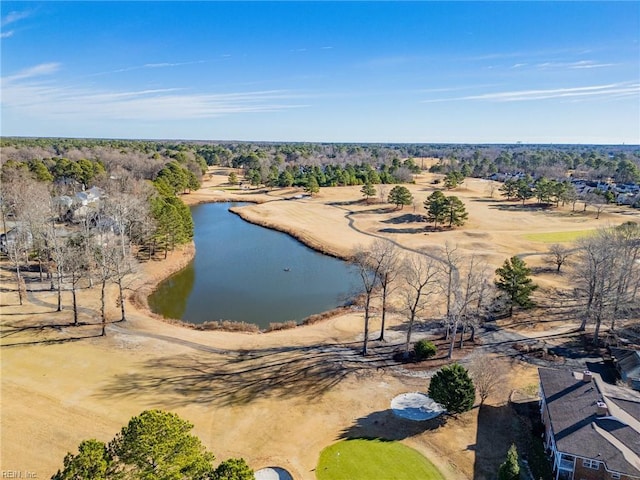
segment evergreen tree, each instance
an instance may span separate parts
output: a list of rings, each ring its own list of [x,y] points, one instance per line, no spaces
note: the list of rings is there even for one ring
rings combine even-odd
[[[38,181],[49,182],[53,181],[53,177],[41,159],[35,159],[28,162],[28,167]]]
[[[427,220],[434,222],[434,228],[437,228],[438,224],[444,222],[447,217],[447,199],[441,191],[435,190],[424,202],[424,206],[427,211]]]
[[[445,407],[448,412],[455,414],[469,411],[473,406],[475,399],[475,388],[472,380],[467,370],[458,363],[442,367],[432,378],[430,384],[428,394],[435,401]]]
[[[517,450],[515,444],[512,444],[508,451],[506,461],[500,465],[498,472],[498,480],[520,480],[520,469],[518,461],[518,455]]]
[[[278,186],[281,187],[290,187],[292,186],[294,182],[294,178],[290,171],[288,170],[284,170],[279,174],[278,179]]]
[[[524,178],[521,178],[516,181],[516,186],[515,195],[520,201],[521,199],[524,206],[525,201],[533,197],[535,192],[531,186],[531,180],[528,176]]]
[[[456,196],[451,196],[446,198],[446,217],[449,222],[449,227],[456,226],[462,226],[468,218],[468,214],[465,207],[464,203]]]
[[[463,173],[459,171],[455,171],[448,172],[445,177],[444,184],[447,189],[453,189],[464,182],[465,177]]]
[[[139,416],[133,417],[109,445],[109,450],[118,463],[119,469],[127,478],[143,480],[186,479],[207,479],[213,471],[212,463],[214,459],[214,455],[206,451],[199,438],[190,434],[193,425],[172,413],[155,410],[143,411]]]
[[[395,204],[397,208],[401,209],[405,205],[410,205],[413,199],[413,198],[409,190],[405,187],[400,185],[395,185],[392,189],[389,194],[388,198],[388,202]]]
[[[508,179],[500,186],[499,190],[502,196],[506,197],[507,201],[515,197],[517,189],[516,185],[516,181],[512,179]]]
[[[307,179],[307,183],[304,189],[304,190],[312,195],[319,192],[320,187],[316,178],[314,175],[309,175]]]
[[[366,182],[361,189],[361,192],[365,198],[367,202],[368,204],[369,202],[370,197],[374,197],[376,194],[376,190],[374,186],[370,183]]]
[[[244,459],[233,459],[233,458],[224,461],[217,467],[212,477],[212,480],[254,480],[254,471],[249,467]]]
[[[64,459],[64,467],[53,476],[51,480],[248,480],[253,480],[254,474],[243,458],[224,460],[215,470],[213,466],[214,455],[206,450],[199,438],[189,433],[194,426],[175,414],[158,410],[152,410],[143,412],[129,421],[108,445],[93,439],[80,442],[78,454],[67,454]]]
[[[68,453],[64,459],[64,468],[53,475],[52,480],[105,480],[110,477],[110,473],[114,466],[113,459],[104,443],[94,439],[82,441],[79,446],[79,453],[75,455]]]
[[[495,273],[499,278],[494,281],[497,288],[503,291],[508,295],[510,309],[508,314],[513,315],[513,306],[516,304],[524,308],[529,308],[534,305],[530,297],[531,293],[539,287],[530,279],[531,271],[523,260],[516,256],[514,256],[509,259],[506,259],[502,267],[498,268]]]

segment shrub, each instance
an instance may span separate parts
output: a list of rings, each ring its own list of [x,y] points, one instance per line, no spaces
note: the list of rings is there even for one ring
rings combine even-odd
[[[442,367],[432,378],[430,384],[428,394],[433,400],[445,407],[448,412],[454,414],[470,411],[473,406],[475,398],[475,388],[473,382],[465,368],[459,364],[455,363],[454,364]]]
[[[498,480],[520,480],[520,469],[518,461],[518,455],[516,447],[513,443],[508,451],[506,461],[500,465],[498,472]]]
[[[436,354],[437,350],[436,346],[430,341],[423,338],[414,344],[414,351],[416,359],[419,361],[430,358]]]
[[[291,329],[297,327],[297,323],[295,321],[291,320],[290,321],[280,322],[273,322],[269,324],[269,326],[266,331],[269,332],[281,330]]]
[[[232,458],[222,462],[216,469],[212,477],[213,480],[254,480],[254,472],[247,464],[245,460],[241,458],[237,459]]]

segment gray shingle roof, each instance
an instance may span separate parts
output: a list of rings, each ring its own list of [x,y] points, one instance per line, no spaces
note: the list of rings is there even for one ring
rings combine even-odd
[[[640,351],[618,348],[611,348],[611,353],[622,372],[624,372],[625,376],[631,378],[636,379],[640,378]]]
[[[584,382],[570,371],[540,368],[539,373],[542,390],[548,409],[557,449],[562,452],[577,456],[603,461],[609,470],[640,477],[640,466],[637,461],[640,456],[640,432],[614,417],[597,417],[596,412],[596,403],[604,399],[595,382]],[[635,407],[640,404],[640,394],[636,401],[619,402],[615,404],[624,409],[627,402],[633,407],[631,414],[636,413]],[[621,443],[627,448],[626,452],[620,447]]]

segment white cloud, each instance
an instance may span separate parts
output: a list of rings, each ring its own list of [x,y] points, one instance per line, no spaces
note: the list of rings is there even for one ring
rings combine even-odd
[[[147,64],[125,67],[117,69],[89,74],[86,76],[93,77],[107,75],[116,73],[120,73],[133,71],[147,69],[170,68],[188,65],[192,65],[206,63],[206,60],[196,60],[198,61],[178,62],[170,62],[148,63]]]
[[[0,26],[4,27],[8,25],[29,17],[31,13],[27,11],[20,12],[18,11],[12,11],[7,14],[0,22]]]
[[[132,67],[132,69],[139,68],[165,68],[181,66],[187,65],[191,65],[205,63],[204,59],[199,61],[179,62],[171,63],[167,62],[159,63],[151,63],[145,64],[139,67]]]
[[[8,77],[3,77],[3,82],[13,82],[19,80],[28,79],[41,76],[50,75],[56,72],[60,69],[60,64],[56,62],[50,62],[41,64],[28,68]]]
[[[14,30],[9,30],[11,31],[8,31],[0,33],[0,38],[9,38],[13,36],[15,32]]]
[[[300,102],[302,96],[289,91],[277,90],[223,93],[212,93],[208,92],[190,93],[183,89],[172,88],[152,89],[132,89],[125,91],[117,91],[86,86],[63,85],[54,79],[47,79],[44,75],[55,73],[61,66],[56,63],[38,65],[2,79],[2,108],[16,111],[29,116],[40,118],[88,120],[89,119],[122,119],[151,121],[162,120],[181,120],[216,117],[231,114],[269,112],[309,106]]]
[[[592,60],[580,60],[582,61],[568,62],[548,62],[540,63],[535,66],[541,69],[582,69],[601,68],[608,67],[616,65],[612,63],[599,63]]]
[[[603,85],[550,89],[539,89],[499,92],[451,98],[445,98],[426,100],[422,103],[431,103],[453,101],[479,101],[508,102],[542,100],[551,99],[564,99],[583,100],[591,98],[619,98],[623,97],[636,96],[640,94],[640,84],[627,82]]]
[[[613,66],[616,64],[608,63],[597,63],[593,61],[578,61],[580,62],[575,62],[569,66],[569,68],[576,69],[581,69],[600,68]]]

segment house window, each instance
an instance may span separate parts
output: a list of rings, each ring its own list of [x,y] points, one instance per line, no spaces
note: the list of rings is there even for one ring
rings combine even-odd
[[[596,460],[584,459],[583,462],[583,466],[591,469],[595,469],[598,470],[600,466],[600,462]]]
[[[611,476],[612,479],[616,480],[621,478],[621,475],[618,473],[612,473]]]

